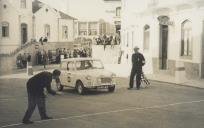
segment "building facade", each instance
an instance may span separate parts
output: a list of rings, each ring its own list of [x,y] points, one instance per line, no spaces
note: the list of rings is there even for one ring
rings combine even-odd
[[[121,7],[121,0],[91,0],[87,1],[81,0],[68,0],[68,13],[77,17],[78,19],[79,20],[75,22],[75,33],[76,37],[90,37],[97,36],[105,34],[109,35],[112,34],[120,33],[121,23],[120,15]],[[79,11],[82,10],[84,11]]]
[[[145,0],[142,2],[138,0],[122,0],[122,42],[121,47],[124,52],[122,62],[127,64],[131,67],[131,55],[133,52],[133,46],[139,46],[141,51],[144,55],[146,59],[146,65],[144,68],[145,72],[149,74],[164,74],[176,77],[181,77],[178,72],[183,72],[185,79],[191,79],[204,78],[204,12],[204,1],[200,0],[174,0],[170,1],[162,0]]]
[[[47,5],[37,0],[31,1],[33,0],[1,0],[0,3],[0,53],[2,54],[9,53],[31,41],[33,39],[37,40],[38,41],[42,36],[43,38],[47,37],[49,42],[54,42],[58,43],[63,42],[69,42],[74,40],[74,22],[75,18],[72,17]]]
[[[105,20],[100,20],[98,21],[75,21],[75,37],[83,37],[92,38],[97,37],[101,35],[114,35],[116,32],[115,26],[113,26],[113,25],[109,23],[104,21]]]

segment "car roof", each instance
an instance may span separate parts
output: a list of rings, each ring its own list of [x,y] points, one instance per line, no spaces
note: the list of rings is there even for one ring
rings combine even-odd
[[[70,58],[66,59],[62,59],[61,62],[68,62],[75,61],[79,61],[92,60],[99,60],[101,59],[89,58]]]

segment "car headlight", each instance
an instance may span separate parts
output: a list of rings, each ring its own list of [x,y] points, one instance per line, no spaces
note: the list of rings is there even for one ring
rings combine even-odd
[[[85,78],[88,80],[91,80],[91,76],[87,75]]]

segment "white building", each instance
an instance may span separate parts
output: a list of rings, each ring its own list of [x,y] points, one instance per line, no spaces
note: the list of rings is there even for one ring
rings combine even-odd
[[[0,0],[0,53],[9,53],[20,47],[33,39],[39,40],[40,37],[47,37],[49,42],[54,42],[58,43],[63,42],[69,42],[74,40],[74,22],[75,18],[72,17],[47,5],[37,0],[31,1],[33,0]]]
[[[97,36],[101,34],[115,34],[116,32],[120,32],[121,24],[120,14],[121,8],[121,0],[91,0],[87,1],[83,0],[68,0],[68,13],[77,17],[78,19],[78,21],[76,21],[75,33],[77,37],[80,36],[86,36],[91,37],[97,35]]]
[[[140,46],[140,52],[142,52],[146,58],[146,65],[144,68],[145,72],[149,74],[164,74],[177,77],[182,77],[185,75],[184,79],[188,78],[204,78],[204,0],[173,0],[169,1],[165,0],[122,0],[122,43],[121,45],[124,52],[122,62],[127,64],[131,67],[131,55],[133,52],[133,46]]]

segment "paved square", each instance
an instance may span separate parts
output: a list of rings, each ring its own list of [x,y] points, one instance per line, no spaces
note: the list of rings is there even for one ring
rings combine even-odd
[[[61,96],[47,96],[47,109],[49,116],[55,117],[53,120],[41,121],[39,115],[37,107],[31,119],[36,122],[31,125],[25,125],[21,124],[21,120],[25,112],[27,105],[27,97],[25,85],[26,79],[8,79],[0,79],[0,128],[36,128],[78,128],[137,128],[179,128],[203,128],[204,124],[203,119],[204,121],[204,90],[195,88],[180,86],[164,83],[151,82],[153,83],[147,88],[139,90],[127,90],[126,86],[128,82],[127,79],[118,79],[119,84],[114,93],[109,93],[105,91],[91,91],[87,94],[83,96],[80,96],[71,89],[65,88]]]

